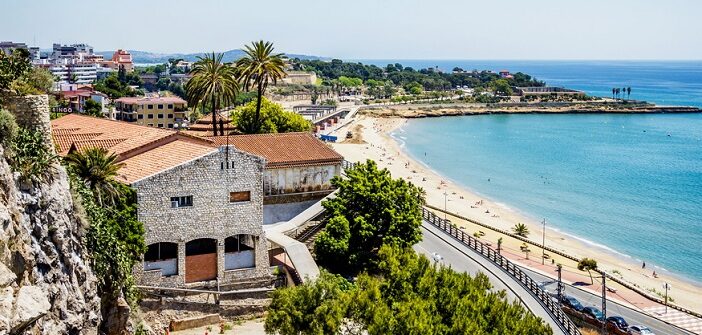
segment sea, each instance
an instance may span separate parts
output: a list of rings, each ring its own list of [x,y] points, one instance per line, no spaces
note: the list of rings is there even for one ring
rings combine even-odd
[[[577,115],[573,114],[551,115],[528,114],[524,115],[492,115],[414,119],[392,134],[412,157],[454,182],[536,220],[546,219],[548,227],[570,235],[636,262],[646,262],[648,268],[666,271],[702,285],[702,114],[609,115],[599,114]],[[437,66],[446,72],[457,66],[467,70],[478,69],[520,71],[534,76],[552,86],[563,86],[583,90],[593,96],[611,96],[611,87],[632,87],[631,99],[644,100],[663,105],[702,106],[702,61],[673,62],[575,61],[428,61],[378,60],[362,62],[383,66],[389,63],[399,63],[416,69]]]

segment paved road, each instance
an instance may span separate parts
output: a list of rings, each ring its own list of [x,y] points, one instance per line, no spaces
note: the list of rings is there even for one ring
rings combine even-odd
[[[669,334],[694,334],[683,330],[679,328],[665,323],[657,319],[625,306],[608,299],[607,312],[608,316],[612,316],[617,315],[623,317],[631,325],[644,325],[650,328],[656,335]],[[591,293],[570,285],[566,285],[565,294],[572,296],[579,300],[585,306],[594,306],[601,310],[601,296]],[[522,270],[535,280],[539,282],[549,282],[553,280],[545,276],[522,267]],[[547,290],[551,292],[556,292],[556,283],[546,285]]]
[[[530,310],[535,315],[545,320],[551,327],[555,334],[564,334],[559,327],[536,298],[535,298],[518,282],[491,262],[453,239],[430,224],[424,223],[422,227],[423,236],[423,240],[415,246],[415,250],[426,255],[431,259],[434,253],[438,253],[443,259],[438,262],[451,266],[454,270],[463,271],[473,274],[480,272],[486,273],[496,290],[505,290],[509,299],[514,300],[518,300]]]
[[[496,289],[506,291],[509,299],[518,299],[535,314],[548,322],[557,334],[558,328],[547,313],[536,299],[516,281],[511,278],[508,274],[478,253],[460,243],[430,224],[424,223],[422,227],[423,240],[414,247],[419,252],[424,254],[431,259],[437,253],[442,256],[441,262],[459,271],[463,271],[473,274],[480,272],[486,273]],[[646,325],[658,335],[667,334],[681,334],[686,335],[693,334],[632,309],[612,301],[608,301],[608,316],[619,315],[626,319],[629,324]],[[576,297],[585,306],[595,306],[599,308],[601,304],[601,297],[570,285],[566,285],[566,294]],[[548,282],[552,279],[522,267],[522,270],[538,282]],[[549,291],[555,292],[555,283],[546,286]]]

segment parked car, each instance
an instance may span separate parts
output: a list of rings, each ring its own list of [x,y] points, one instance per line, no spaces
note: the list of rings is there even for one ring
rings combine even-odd
[[[600,321],[604,321],[604,316],[603,314],[598,308],[594,307],[584,307],[581,312],[587,317]]]
[[[567,307],[572,309],[576,311],[582,311],[584,307],[583,306],[577,299],[571,296],[567,295],[563,297],[563,299],[562,303]]]
[[[629,326],[625,319],[619,316],[611,316],[606,319],[608,329],[610,326],[617,329],[618,330],[622,331],[626,331],[630,327]]]
[[[636,326],[630,326],[628,330],[628,334],[635,335],[655,335],[648,327],[639,325],[634,325]]]

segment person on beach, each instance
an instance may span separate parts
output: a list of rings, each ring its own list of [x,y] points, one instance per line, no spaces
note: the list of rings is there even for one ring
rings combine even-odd
[[[642,265],[642,269],[645,269],[646,265],[645,260]]]

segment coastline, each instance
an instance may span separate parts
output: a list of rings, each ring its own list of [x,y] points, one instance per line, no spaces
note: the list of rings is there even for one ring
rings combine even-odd
[[[400,142],[390,134],[402,127],[407,120],[403,118],[361,116],[347,127],[354,132],[355,143],[334,143],[334,148],[350,161],[376,160],[380,168],[388,168],[395,178],[401,177],[425,189],[427,193],[427,203],[437,208],[447,208],[448,212],[488,225],[496,229],[509,231],[516,223],[526,223],[531,233],[528,240],[541,244],[542,228],[538,221],[528,215],[470,189],[469,185],[462,185],[443,176],[406,152]],[[652,278],[653,265],[641,270],[641,264],[635,257],[621,253],[615,249],[551,227],[546,227],[546,245],[556,250],[578,258],[586,257],[598,259],[599,267],[644,291],[654,289],[660,292],[663,282],[671,283],[674,288],[669,295],[676,305],[698,312],[702,311],[702,285],[682,276],[665,270],[663,265],[657,264],[655,270],[660,272],[657,278]],[[555,264],[541,265],[541,249],[534,247],[529,260],[518,250],[522,242],[462,219],[446,214],[455,223],[467,232],[481,232],[485,234],[480,239],[494,245],[499,237],[505,238],[502,249],[521,264],[550,275]],[[643,310],[658,304],[618,284],[613,284],[620,294],[614,298],[625,304]],[[564,281],[591,283],[587,272],[577,271],[574,261],[547,251],[555,263],[564,264]],[[597,292],[596,283],[590,289]],[[440,215],[446,215],[440,211],[436,212]],[[653,297],[658,294],[649,292]]]

